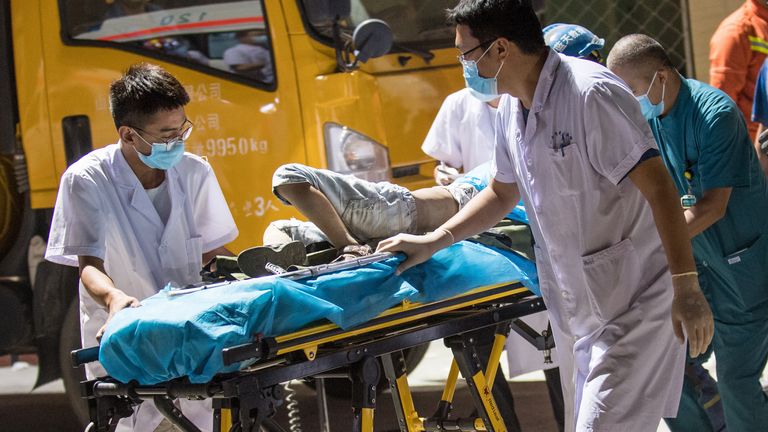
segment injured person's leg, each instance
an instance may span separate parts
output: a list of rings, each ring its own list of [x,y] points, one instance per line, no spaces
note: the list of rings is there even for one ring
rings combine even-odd
[[[295,206],[298,210],[318,227],[335,247],[341,248],[345,246],[358,244],[358,242],[349,231],[327,197],[318,189],[306,183],[292,183],[281,185],[275,188],[275,193],[288,202]]]
[[[326,170],[313,168],[298,164],[290,164],[279,167],[273,177],[273,192],[285,203],[294,206],[318,228],[336,248],[359,244],[375,245],[378,240],[402,233],[415,234],[433,230],[454,215],[477,191],[471,188],[436,187],[421,189],[412,192],[401,186],[386,182],[373,183],[350,175],[343,175]]]
[[[343,175],[327,170],[314,168],[299,164],[288,164],[280,167],[274,172],[272,184],[274,194],[286,204],[295,206],[309,221],[305,222],[294,219],[272,222],[264,234],[264,244],[274,246],[298,240],[307,248],[307,252],[316,252],[318,244],[331,245],[337,249],[342,259],[355,258],[370,254],[380,240],[402,233],[419,234],[434,230],[453,216],[475,196],[489,180],[478,174],[480,168],[466,175],[465,181],[457,181],[450,185],[418,189],[413,191],[389,182],[370,182],[351,175]],[[263,253],[272,256],[271,249]]]
[[[346,246],[375,242],[377,239],[387,237],[392,232],[413,232],[416,228],[416,206],[414,198],[407,189],[390,183],[374,183],[362,180],[350,175],[342,175],[331,171],[313,168],[298,164],[290,164],[279,167],[273,176],[273,191],[277,197],[287,204],[295,206],[299,211],[320,229],[334,246],[340,249]]]

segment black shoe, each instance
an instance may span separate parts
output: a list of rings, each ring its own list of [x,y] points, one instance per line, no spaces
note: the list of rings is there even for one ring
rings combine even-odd
[[[286,244],[262,246],[246,249],[239,254],[237,261],[241,271],[250,277],[257,277],[274,274],[274,273],[268,269],[267,263],[272,265],[268,267],[278,267],[284,269],[294,265],[305,265],[307,256],[305,247],[300,241],[294,241]]]

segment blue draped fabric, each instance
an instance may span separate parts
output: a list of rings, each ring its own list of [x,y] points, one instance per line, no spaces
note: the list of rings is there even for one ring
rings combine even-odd
[[[503,252],[470,242],[460,242],[437,253],[432,259],[399,275],[394,274],[403,257],[394,257],[362,267],[295,281],[272,277],[249,279],[187,294],[168,296],[168,288],[143,301],[141,307],[122,310],[110,321],[101,342],[99,357],[102,364],[112,377],[123,382],[134,380],[146,385],[154,384],[185,376],[195,383],[207,382],[217,373],[236,371],[245,365],[224,366],[221,353],[224,348],[251,342],[255,335],[274,336],[294,332],[314,323],[329,321],[345,329],[361,324],[405,300],[427,303],[445,299],[480,287],[509,282],[519,281],[538,294],[534,264],[510,252]]]

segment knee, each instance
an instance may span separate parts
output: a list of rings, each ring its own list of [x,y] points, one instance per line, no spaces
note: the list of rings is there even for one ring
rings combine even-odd
[[[290,183],[305,182],[309,182],[309,175],[310,168],[304,165],[296,163],[291,163],[285,164],[277,168],[273,174],[272,181],[272,187],[277,188]]]
[[[277,168],[273,175],[272,182],[272,188],[274,193],[281,199],[290,204],[296,196],[309,188],[310,184],[309,167],[295,163],[283,165]]]
[[[274,192],[280,197],[289,203],[295,205],[295,200],[301,200],[304,195],[309,191],[311,187],[309,183],[287,183],[274,187]]]

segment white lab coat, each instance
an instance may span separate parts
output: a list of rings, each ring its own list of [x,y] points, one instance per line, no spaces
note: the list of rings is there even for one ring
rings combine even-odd
[[[496,109],[476,98],[465,88],[446,97],[422,145],[422,149],[427,155],[447,163],[452,167],[461,168],[466,173],[487,162],[493,158],[495,142],[494,121]],[[511,332],[506,343],[510,378],[538,370],[557,367],[555,350],[553,350],[552,363],[544,363],[544,355],[515,332]],[[547,329],[548,315],[546,311],[526,317],[524,322],[539,332]]]
[[[423,152],[433,158],[442,161],[455,168],[462,168],[464,172],[468,172],[478,166],[492,158],[494,145],[494,117],[496,109],[472,96],[466,88],[450,95],[445,99],[422,145]]]
[[[676,416],[681,388],[686,349],[674,337],[671,319],[672,285],[664,252],[648,202],[626,176],[648,150],[657,145],[633,95],[617,77],[593,62],[565,57],[551,51],[540,75],[526,125],[519,100],[504,95],[497,114],[496,181],[518,184],[537,244],[537,267],[543,296],[549,311],[558,352],[566,409],[566,429],[570,431],[655,431],[661,417]]]
[[[153,295],[170,282],[180,286],[201,281],[202,253],[224,245],[237,237],[238,231],[214,174],[209,164],[197,156],[187,153],[177,165],[165,173],[172,206],[167,224],[163,224],[148,195],[125,160],[118,143],[93,151],[68,168],[61,180],[45,258],[59,264],[78,266],[78,255],[94,256],[104,260],[105,270],[120,290],[140,300]],[[81,283],[80,288],[80,309],[83,347],[97,346],[95,335],[107,318],[107,311],[90,297]],[[162,418],[151,403],[145,402],[138,407],[134,416],[121,422],[118,430],[153,431]],[[212,423],[211,402],[190,402],[185,400],[181,402],[182,411],[204,430],[210,430]],[[107,374],[99,363],[92,363],[85,368],[89,378]]]
[[[550,353],[550,363],[545,363],[545,357],[544,352],[540,351],[516,332],[511,330],[505,345],[507,353],[509,378],[536,371],[558,367],[558,356],[556,348],[553,348]],[[549,319],[548,311],[543,311],[524,317],[522,321],[540,334],[548,329]]]

